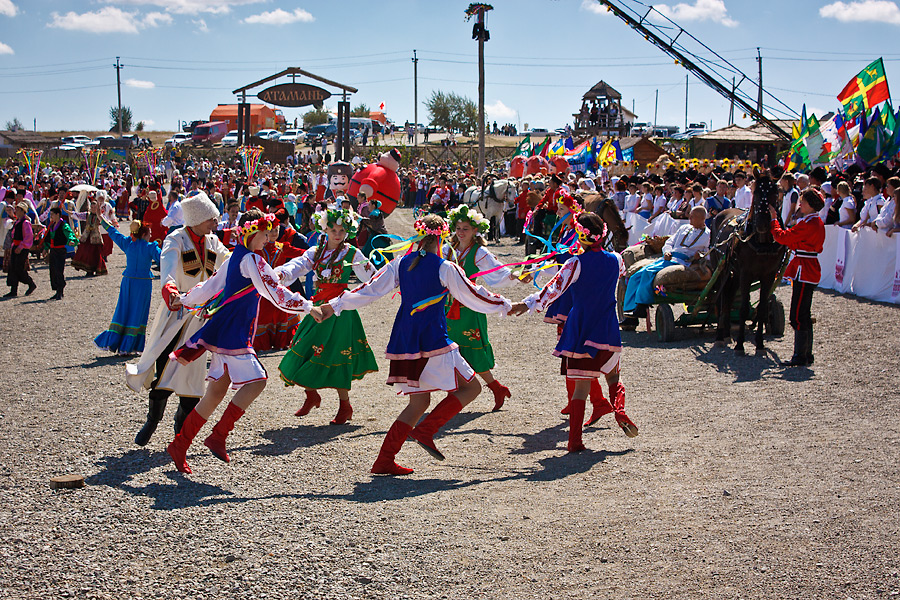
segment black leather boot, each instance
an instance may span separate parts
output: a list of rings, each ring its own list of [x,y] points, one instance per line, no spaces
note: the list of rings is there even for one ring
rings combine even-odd
[[[781,366],[788,367],[805,366],[809,364],[807,354],[808,348],[809,332],[804,330],[796,330],[794,336],[794,355],[790,361],[782,361]]]
[[[811,366],[814,362],[813,347],[813,330],[811,326],[807,333],[808,334],[807,343],[807,353],[806,351],[807,359],[807,364]]]
[[[156,390],[151,390],[149,400],[149,407],[146,422],[137,434],[135,438],[135,443],[139,446],[144,446],[148,444],[159,423],[163,416],[169,394],[160,392]]]
[[[174,421],[174,428],[176,436],[180,431],[182,426],[186,418],[199,402],[199,398],[180,396],[179,406],[175,414]]]

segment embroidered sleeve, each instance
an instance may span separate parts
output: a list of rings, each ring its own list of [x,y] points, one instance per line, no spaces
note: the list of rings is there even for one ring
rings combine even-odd
[[[188,308],[199,306],[207,302],[224,289],[227,272],[227,262],[208,279],[197,284],[181,297],[181,303]]]
[[[530,312],[540,311],[544,310],[547,306],[560,297],[571,284],[578,280],[580,273],[580,262],[576,256],[566,261],[556,275],[539,291],[522,300],[528,307]]]
[[[314,247],[307,250],[300,256],[289,261],[285,264],[275,269],[275,273],[279,276],[283,285],[290,285],[298,279],[311,271],[313,266],[313,258],[317,249]]]
[[[173,236],[166,236],[163,241],[160,259],[160,277],[163,285],[170,283],[177,288],[177,279],[176,274],[180,268],[181,252],[179,245]]]
[[[494,255],[483,247],[478,247],[475,258],[475,263],[479,272],[501,267],[495,271],[481,276],[484,283],[492,287],[508,287],[519,281],[513,274],[511,270],[503,265]]]
[[[444,261],[439,268],[440,281],[449,291],[451,295],[463,305],[473,310],[486,314],[504,314],[508,313],[512,305],[510,301],[504,297],[489,291],[482,286],[473,284],[466,276],[461,267],[449,261]]]
[[[353,270],[358,279],[362,282],[367,282],[374,274],[376,270],[370,261],[366,258],[362,252],[357,249],[353,248],[352,265]]]
[[[293,292],[279,283],[279,277],[263,257],[255,254],[247,254],[242,261],[240,268],[242,274],[250,279],[261,296],[283,311],[297,314],[309,312],[313,306],[311,302],[298,293]]]
[[[379,270],[365,283],[350,291],[345,292],[329,302],[338,316],[343,310],[358,309],[386,295],[399,286],[399,262],[402,257],[398,257],[385,265]]]

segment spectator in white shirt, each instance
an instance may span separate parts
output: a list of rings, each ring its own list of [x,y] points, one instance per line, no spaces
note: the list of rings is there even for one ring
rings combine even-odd
[[[844,228],[849,229],[854,225],[857,220],[856,202],[849,185],[846,181],[842,181],[837,184],[837,190],[838,194],[841,198],[841,203],[839,211],[839,221],[837,225]]]
[[[749,186],[745,184],[748,182],[745,173],[741,171],[739,171],[734,174],[735,191],[734,195],[733,206],[742,210],[749,210],[752,203],[752,192]]]
[[[880,232],[884,232],[893,229],[895,209],[896,204],[895,199],[896,190],[900,187],[900,178],[896,177],[891,177],[885,182],[886,194],[886,199],[878,215],[873,224],[873,228]]]
[[[665,213],[667,209],[668,201],[665,195],[665,188],[661,185],[657,185],[654,190],[654,195],[652,213],[647,223],[654,221],[653,220],[658,216]]]
[[[856,232],[863,227],[872,227],[884,203],[884,199],[880,192],[880,181],[875,177],[871,177],[865,180],[863,191],[864,204],[859,219],[856,224],[852,226],[852,231]]]
[[[628,186],[628,195],[626,196],[624,210],[625,214],[635,213],[639,210],[642,198],[642,195],[638,192],[636,183],[632,182]]]
[[[895,187],[893,198],[894,203],[893,220],[889,227],[886,227],[884,231],[887,237],[892,237],[893,233],[900,231],[900,187]]]

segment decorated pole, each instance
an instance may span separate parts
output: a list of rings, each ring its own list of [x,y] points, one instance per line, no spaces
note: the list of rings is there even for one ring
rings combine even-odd
[[[42,150],[34,149],[26,149],[24,148],[17,151],[17,154],[21,154],[26,164],[27,171],[33,183],[36,175],[39,172],[41,156],[42,156]]]
[[[479,96],[478,103],[478,156],[477,171],[479,176],[485,172],[485,132],[484,99],[485,82],[484,77],[484,43],[491,38],[485,27],[485,13],[493,9],[492,5],[481,3],[471,3],[466,10],[466,20],[476,17],[476,22],[473,28],[472,38],[478,40],[478,55],[479,75],[478,92]]]
[[[241,158],[247,179],[250,180],[254,177],[263,149],[261,146],[240,146],[236,152]]]
[[[106,150],[96,147],[82,147],[82,153],[85,161],[85,165],[88,171],[91,184],[95,186],[99,176],[99,166],[102,159],[106,152]]]

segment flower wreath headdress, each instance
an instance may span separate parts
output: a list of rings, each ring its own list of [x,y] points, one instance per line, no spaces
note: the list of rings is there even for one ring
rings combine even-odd
[[[448,237],[450,233],[450,229],[446,221],[443,222],[440,228],[436,229],[431,229],[427,227],[423,219],[417,219],[414,224],[414,228],[418,235],[423,237],[431,235],[435,236],[441,239]]]
[[[324,233],[326,228],[339,223],[345,231],[348,239],[353,239],[357,235],[359,222],[358,215],[351,210],[337,209],[328,209],[313,216],[312,222],[314,229],[320,233]]]
[[[249,240],[254,234],[272,230],[277,227],[277,219],[274,214],[270,213],[258,219],[248,222],[243,225],[236,228],[237,234],[242,244],[246,247]]]
[[[590,230],[575,219],[574,223],[574,227],[578,235],[580,243],[584,246],[592,246],[603,240],[607,234],[607,226],[605,222],[603,224],[602,232],[598,234],[593,234]]]
[[[562,204],[573,214],[573,218],[583,211],[577,200],[567,192],[561,189],[557,191],[556,199],[558,204]]]
[[[479,234],[484,234],[488,232],[490,228],[490,224],[488,220],[476,210],[472,209],[465,205],[461,205],[448,212],[447,219],[449,226],[449,230],[454,230],[459,222],[463,221],[468,223],[477,230]]]

